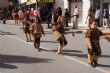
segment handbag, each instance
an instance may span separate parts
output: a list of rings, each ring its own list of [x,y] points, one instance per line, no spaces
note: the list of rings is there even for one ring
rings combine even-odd
[[[55,31],[55,35],[58,42],[63,36],[61,35],[63,34],[61,34],[57,31]]]

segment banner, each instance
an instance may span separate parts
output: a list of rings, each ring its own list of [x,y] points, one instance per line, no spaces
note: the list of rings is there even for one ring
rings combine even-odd
[[[37,0],[37,2],[55,2],[55,0]]]
[[[26,6],[27,5],[28,5],[38,2],[35,0],[27,0]]]
[[[55,0],[27,0],[26,5],[28,5],[38,2],[55,2]]]
[[[20,4],[27,2],[27,0],[18,0],[19,1],[19,5]]]

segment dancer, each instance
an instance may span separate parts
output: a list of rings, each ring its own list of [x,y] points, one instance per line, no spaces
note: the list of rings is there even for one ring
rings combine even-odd
[[[25,16],[23,22],[23,28],[27,41],[27,42],[31,41],[31,37],[30,26],[31,22],[29,21],[29,17],[27,16]]]
[[[57,41],[61,42],[60,43],[60,46],[58,47],[56,55],[57,54],[61,54],[64,47],[68,44],[66,39],[64,35],[65,31],[64,30],[64,17],[60,15],[58,18],[58,22],[57,23],[59,24],[55,24],[53,28],[54,33],[55,31]]]
[[[42,36],[42,34],[45,36],[42,25],[41,24],[39,17],[37,17],[34,19],[34,23],[32,24],[31,31],[33,31],[34,41],[34,46],[37,50],[38,48],[38,51],[41,51],[40,46],[40,40]]]
[[[101,56],[102,51],[101,50],[99,40],[100,42],[100,36],[110,35],[110,33],[104,33],[97,28],[97,21],[93,20],[95,21],[92,21],[92,23],[88,25],[90,26],[85,35],[86,38],[86,42],[88,50],[88,63],[93,67],[95,67],[99,64],[97,62],[99,57]]]

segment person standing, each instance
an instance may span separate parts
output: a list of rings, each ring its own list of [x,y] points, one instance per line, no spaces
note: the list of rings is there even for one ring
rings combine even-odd
[[[62,15],[62,8],[60,7],[59,6],[57,11],[59,16]]]
[[[51,20],[52,18],[52,10],[47,16],[47,20],[48,28],[52,28]]]
[[[103,27],[107,28],[108,26],[109,13],[105,7],[103,14]]]
[[[53,25],[57,24],[58,16],[58,14],[57,10],[53,10],[52,12],[51,23]]]
[[[98,25],[96,26],[101,27],[100,22],[101,15],[101,11],[99,6],[98,5],[95,13],[95,20],[97,21]]]
[[[78,23],[79,13],[77,5],[76,5],[74,10],[73,21],[73,29],[77,29],[78,27]]]
[[[24,14],[22,10],[21,9],[18,11],[19,19],[19,24],[23,22],[24,16]]]
[[[93,20],[91,24],[88,26],[90,26],[89,29],[88,28],[85,34],[86,42],[88,50],[88,63],[93,67],[94,67],[98,66],[98,62],[97,62],[99,57],[100,57],[102,52],[101,49],[99,41],[100,41],[100,36],[110,35],[110,33],[104,33],[97,28],[97,21],[95,20]]]
[[[67,28],[68,26],[68,22],[70,17],[70,13],[69,13],[68,9],[66,9],[65,16],[65,23]]]
[[[23,22],[23,28],[26,38],[27,43],[28,42],[31,41],[31,35],[30,28],[30,24],[31,24],[29,20],[29,16],[25,16]]]
[[[64,35],[65,31],[64,30],[64,17],[60,15],[58,18],[58,19],[57,23],[59,24],[55,24],[53,28],[53,30],[55,33],[57,41],[61,42],[60,43],[60,45],[57,49],[57,53],[55,54],[61,54],[63,50],[63,49],[68,43]]]
[[[39,18],[37,16],[34,20],[34,22],[31,27],[32,32],[33,30],[34,42],[34,46],[37,50],[38,48],[38,51],[41,51],[40,46],[40,40],[42,36],[42,34],[45,36],[42,25],[41,26],[41,22]]]
[[[88,25],[89,28],[91,26],[89,26],[95,18],[94,16],[95,14],[93,7],[94,6],[90,6],[89,11],[88,9],[88,14],[86,20],[85,24],[86,22]]]
[[[3,19],[3,24],[6,24],[7,14],[7,9],[5,8],[4,7],[2,11]]]

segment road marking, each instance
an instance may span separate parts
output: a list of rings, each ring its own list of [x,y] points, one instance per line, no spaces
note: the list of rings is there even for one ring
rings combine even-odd
[[[81,61],[74,58],[72,58],[68,56],[63,55],[65,56],[64,57],[71,60],[84,65],[89,67],[90,66],[86,63]],[[101,72],[106,73],[107,73],[107,71],[103,69],[96,67],[97,68],[93,68]]]
[[[89,67],[89,65],[88,64],[84,62],[71,57],[64,55],[64,57],[68,59],[76,62],[86,66]],[[4,35],[6,36],[20,41],[28,44],[33,45],[33,43],[30,43],[23,40],[9,35]],[[96,67],[98,68],[94,68],[94,69],[103,73],[109,73],[105,70],[103,69]],[[46,50],[50,50],[51,49],[43,48],[45,47],[40,47]]]

